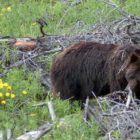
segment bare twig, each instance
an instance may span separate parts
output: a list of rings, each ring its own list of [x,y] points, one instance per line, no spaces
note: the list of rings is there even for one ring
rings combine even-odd
[[[42,35],[43,38],[45,35],[47,35],[44,31],[43,29],[45,25],[46,27],[47,25],[47,23],[45,18],[43,16],[42,18],[38,18],[36,21],[40,26],[40,31]]]
[[[131,91],[130,87],[128,87],[129,93],[128,91],[128,96],[126,104],[126,107],[129,108],[130,103],[132,99],[132,89]]]
[[[52,121],[54,121],[56,119],[56,115],[54,111],[54,109],[52,101],[51,100],[47,102],[49,111]]]
[[[43,52],[39,54],[36,54],[32,56],[25,59],[23,60],[25,61],[21,60],[19,61],[12,65],[11,65],[8,67],[6,68],[9,69],[15,67],[17,67],[23,64],[29,60],[40,56],[43,55],[57,52],[61,51],[61,48],[57,48],[59,49],[56,49],[48,51]]]
[[[92,92],[92,93],[98,103],[101,110],[102,110],[102,107],[98,99],[93,91]]]
[[[35,103],[31,106],[35,107],[38,107],[47,106],[47,102],[42,102],[40,103]]]
[[[47,102],[35,103],[31,106],[36,107],[48,106],[48,109],[52,120],[53,122],[56,118],[56,115],[54,109],[53,104],[51,100],[50,100]]]
[[[0,140],[4,140],[3,137],[3,133],[4,132],[0,131]]]
[[[89,97],[87,97],[84,110],[84,120],[86,123],[88,118],[86,117],[88,117],[87,112],[88,114],[88,107],[89,101]]]

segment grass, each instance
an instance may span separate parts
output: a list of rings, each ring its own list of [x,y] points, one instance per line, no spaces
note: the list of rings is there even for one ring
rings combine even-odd
[[[2,35],[23,36],[27,37],[28,36],[32,36],[36,37],[40,34],[38,26],[36,23],[36,19],[39,17],[45,17],[48,24],[49,25],[45,28],[46,32],[55,34],[56,33],[70,33],[70,27],[75,26],[76,22],[80,21],[84,21],[83,22],[85,26],[93,25],[98,22],[102,22],[108,20],[112,20],[116,18],[120,14],[115,9],[100,0],[99,1],[93,0],[89,0],[85,1],[83,0],[81,4],[73,6],[70,5],[70,3],[64,3],[63,1],[53,0],[42,0],[38,1],[30,0],[26,0],[23,2],[18,2],[14,0],[7,1],[1,0],[0,5],[0,28],[0,34]],[[127,11],[133,14],[138,15],[139,15],[140,11],[138,7],[140,6],[140,4],[138,0],[134,2],[130,0],[127,0],[126,3],[123,8]]]
[[[44,28],[46,32],[50,34],[69,34],[86,30],[90,26],[100,22],[111,21],[115,19],[120,15],[118,11],[113,8],[109,5],[105,4],[102,0],[82,0],[81,4],[73,6],[70,4],[76,1],[74,0],[70,0],[67,4],[62,0],[42,0],[38,1],[32,0],[26,0],[22,1],[14,0],[4,1],[6,0],[0,0],[0,36],[6,35],[20,37],[36,37],[40,35],[39,26],[36,22],[36,19],[40,17],[45,17],[48,24],[48,26]],[[38,71],[32,72],[27,69],[25,65],[23,67],[10,70],[2,80],[10,85],[15,95],[15,98],[10,98],[5,105],[0,105],[0,130],[4,130],[15,127],[14,132],[14,137],[16,137],[23,133],[23,132],[37,128],[40,125],[48,121],[51,121],[49,113],[46,107],[32,107],[32,105],[36,100],[36,94],[43,94],[45,90],[40,84],[40,74]],[[54,98],[53,101],[55,107],[55,111],[58,118],[66,118],[63,125],[58,121],[56,121],[51,132],[42,139],[47,139],[51,140],[55,139],[60,140],[72,140],[94,140],[98,139],[103,140],[105,137],[100,136],[99,129],[95,122],[92,122],[94,127],[92,129],[83,122],[80,107],[76,104],[75,108],[71,109],[68,101],[62,101],[58,99]],[[127,0],[125,4],[123,5],[118,2],[118,0],[114,0],[118,5],[131,14],[139,16],[140,10],[140,5],[139,0],[131,1],[133,0]],[[10,55],[7,50],[3,52],[0,49],[0,54],[5,53],[5,61],[0,61],[0,68],[1,74],[4,70],[3,68],[5,64],[10,58]],[[23,90],[27,91],[28,95],[23,95],[22,92]],[[78,22],[83,24],[80,26],[76,26]],[[7,91],[0,91],[4,93]]]
[[[51,139],[64,140],[77,140],[75,139],[82,140],[91,140],[95,139],[95,140],[99,138],[98,127],[94,127],[91,128],[83,122],[82,116],[79,112],[77,115],[77,113],[72,115],[66,116],[65,115],[65,120],[62,122],[56,122],[56,123],[53,128],[53,129],[49,134],[44,137],[44,140],[46,139],[51,140]],[[94,126],[96,125],[95,122],[92,122],[92,125]]]

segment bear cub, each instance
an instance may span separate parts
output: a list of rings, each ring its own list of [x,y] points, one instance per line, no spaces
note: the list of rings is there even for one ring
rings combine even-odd
[[[112,44],[102,44],[94,42],[80,42],[64,49],[64,51],[59,54],[54,60],[52,65],[51,74],[51,78],[52,86],[54,94],[59,94],[61,99],[65,99],[78,100],[84,102],[87,97],[93,98],[92,90],[96,96],[102,96],[114,91],[123,90],[128,86],[133,92],[139,100],[140,98],[140,49],[132,45],[125,45],[121,46]]]

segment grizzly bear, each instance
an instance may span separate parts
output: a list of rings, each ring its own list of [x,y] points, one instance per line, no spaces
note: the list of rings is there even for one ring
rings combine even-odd
[[[65,99],[78,100],[84,102],[87,97],[94,97],[92,91],[94,92],[96,96],[102,96],[114,91],[123,90],[129,86],[130,88],[135,94],[138,99],[140,99],[140,49],[135,46],[131,45],[123,45],[121,46],[113,44],[102,44],[94,42],[80,42],[64,49],[54,60],[52,65],[51,74],[52,87],[55,94],[59,94],[61,99]]]

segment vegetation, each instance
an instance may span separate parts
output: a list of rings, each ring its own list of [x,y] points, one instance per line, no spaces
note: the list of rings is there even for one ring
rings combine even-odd
[[[45,17],[48,24],[48,26],[44,28],[46,32],[50,34],[68,34],[85,30],[89,27],[101,22],[113,20],[122,15],[114,8],[110,5],[108,5],[101,0],[80,0],[83,1],[79,4],[74,4],[75,0],[69,0],[67,3],[62,0],[41,0],[37,1],[33,0],[23,0],[25,1],[9,0],[10,1],[0,0],[0,36],[6,35],[20,37],[36,37],[40,35],[39,27],[37,23],[36,24],[36,19],[40,17]],[[40,75],[39,71],[32,72],[25,66],[21,66],[23,67],[11,69],[0,81],[0,130],[5,130],[8,128],[14,128],[14,137],[18,136],[24,132],[34,129],[46,122],[51,120],[49,113],[46,106],[42,107],[34,107],[31,105],[35,102],[39,102],[36,98],[37,94],[42,94],[46,91],[40,84]],[[42,139],[73,140],[82,140],[105,139],[100,135],[99,129],[97,125],[94,121],[92,122],[94,127],[90,128],[88,125],[83,122],[82,115],[79,105],[76,102],[75,108],[71,108],[68,101],[62,101],[57,98],[52,97],[56,113],[58,118],[65,118],[63,126],[60,121],[56,121],[51,132]],[[121,4],[118,0],[113,0],[117,5],[123,8],[127,12],[139,16],[140,10],[140,4],[139,0],[131,1],[133,0],[126,0],[125,4]],[[2,74],[4,72],[3,68],[4,62],[0,61],[0,70]],[[73,32],[73,27],[75,27],[78,22],[83,24],[81,26],[77,26],[77,27]],[[6,60],[8,59],[9,55],[7,55]],[[118,133],[116,133],[116,137],[118,137]],[[5,50],[5,55],[7,52]]]

